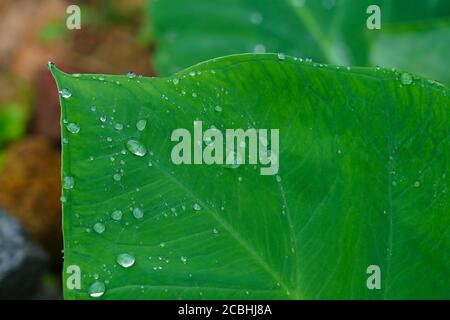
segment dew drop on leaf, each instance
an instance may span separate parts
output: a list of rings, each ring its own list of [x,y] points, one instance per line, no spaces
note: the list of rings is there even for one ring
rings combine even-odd
[[[114,210],[116,211],[112,212],[111,217],[113,220],[118,221],[122,219],[122,211],[118,210]]]
[[[142,219],[144,215],[144,213],[142,209],[138,208],[134,208],[133,211],[133,216],[137,219]]]
[[[200,211],[201,210],[201,206],[197,203],[196,202],[193,206],[193,209],[196,211]]]
[[[183,256],[181,256],[180,259],[183,264],[186,264],[187,262],[187,257]]]
[[[139,120],[136,124],[136,128],[140,131],[142,131],[146,128],[147,122],[146,120]]]
[[[147,149],[146,148],[143,144],[136,140],[131,139],[126,142],[126,146],[129,151],[133,154],[137,156],[142,157],[147,153]]]
[[[74,186],[74,178],[69,176],[65,176],[67,177],[64,177],[63,181],[63,185],[64,189],[72,189]]]
[[[71,97],[72,95],[71,91],[69,89],[65,88],[64,88],[60,90],[59,89],[59,94],[62,98],[67,99]]]
[[[100,222],[96,223],[95,223],[93,227],[94,231],[99,234],[102,234],[105,230],[106,229],[104,224]]]
[[[412,84],[413,80],[413,76],[412,78],[411,74],[407,73],[402,73],[400,77],[401,83],[404,85],[408,85]]]
[[[116,260],[118,264],[124,268],[128,268],[134,265],[135,261],[135,259],[133,255],[128,253],[123,253],[118,255]]]
[[[97,298],[102,297],[106,290],[105,284],[103,282],[99,281],[95,281],[89,288],[89,295],[94,298]]]
[[[285,54],[281,53],[277,53],[279,54],[277,56],[279,60],[284,60],[285,58]]]
[[[80,131],[80,127],[76,124],[74,123],[70,123],[66,126],[68,130],[69,132],[70,130],[70,132],[75,134],[79,132]]]

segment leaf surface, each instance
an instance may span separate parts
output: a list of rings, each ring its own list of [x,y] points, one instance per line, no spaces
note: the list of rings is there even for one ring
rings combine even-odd
[[[248,54],[227,57],[200,64],[167,78],[97,75],[68,75],[50,66],[61,93],[63,150],[63,199],[65,259],[64,285],[71,281],[70,266],[80,266],[81,289],[65,288],[65,298],[86,300],[105,288],[99,299],[285,299],[450,298],[448,270],[450,266],[449,137],[449,89],[433,82],[383,69],[341,68],[302,62],[290,57]],[[279,172],[275,175],[260,175],[261,165],[175,165],[171,159],[171,134],[175,129],[186,128],[192,133],[194,120],[202,120],[204,130],[213,126],[222,131],[241,128],[280,129]],[[367,290],[367,270],[369,265],[378,265],[381,271],[381,290]],[[140,148],[130,147],[130,140],[141,142]],[[124,253],[132,255],[135,262],[132,266]]]

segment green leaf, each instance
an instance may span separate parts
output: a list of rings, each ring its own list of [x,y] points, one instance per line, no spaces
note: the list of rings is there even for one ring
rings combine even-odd
[[[63,150],[64,273],[65,297],[71,299],[89,299],[89,293],[101,299],[226,299],[230,298],[255,299],[347,299],[449,298],[450,230],[449,172],[450,168],[449,89],[434,82],[384,69],[342,68],[303,62],[287,56],[249,54],[226,57],[200,64],[167,78],[148,78],[136,76],[68,75],[50,66],[61,93]],[[204,130],[214,126],[223,133],[226,129],[279,129],[279,172],[275,175],[261,175],[262,164],[233,166],[213,165],[175,165],[171,159],[173,131],[182,127],[192,133],[194,120],[202,120]],[[378,265],[381,271],[381,290],[369,290],[366,285],[369,265]],[[80,266],[81,288],[66,287],[72,280],[73,266]]]
[[[430,34],[417,33],[397,34],[396,38],[389,41],[389,29],[392,25],[401,26],[438,19],[450,22],[450,4],[447,0],[427,1],[385,0],[264,0],[189,0],[157,0],[151,2],[150,9],[157,42],[157,52],[154,59],[158,71],[163,75],[168,75],[199,62],[209,59],[230,54],[250,52],[279,52],[304,58],[311,57],[314,61],[344,65],[373,66],[378,62],[412,72],[416,71],[418,64],[424,66],[417,71],[426,71],[424,75],[442,81],[446,81],[450,72],[446,58],[448,54],[448,35],[444,33],[434,32]],[[381,30],[369,30],[366,23],[369,16],[366,12],[368,7],[374,4],[379,5],[381,10]],[[439,68],[426,69],[427,61],[441,66]],[[376,54],[371,53],[372,47],[376,41]],[[420,42],[425,49],[415,50]],[[380,58],[376,58],[379,52],[387,52]]]
[[[7,104],[9,105],[0,106],[0,147],[2,147],[7,143],[15,140],[23,136],[26,129],[26,125],[28,118],[29,113],[26,107],[22,105],[16,104]]]

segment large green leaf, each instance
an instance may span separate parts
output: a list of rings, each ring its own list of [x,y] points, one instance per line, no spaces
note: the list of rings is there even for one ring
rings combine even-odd
[[[81,289],[65,289],[65,298],[89,299],[90,285],[106,287],[101,299],[216,298],[363,298],[450,298],[450,255],[450,210],[448,173],[450,169],[449,89],[433,82],[384,69],[344,68],[319,65],[284,56],[251,54],[226,57],[198,65],[167,78],[65,74],[50,66],[61,93],[63,149],[63,198],[65,261],[64,284],[71,280],[67,269],[74,265],[81,267]],[[280,129],[279,171],[277,175],[260,175],[260,165],[223,166],[219,165],[175,165],[171,160],[171,133],[178,128],[185,128],[192,132],[194,120],[202,120],[204,129],[214,126],[220,130],[241,128]],[[369,290],[366,286],[368,265],[378,265],[381,270],[381,290]],[[115,261],[123,252],[135,256],[134,266],[123,268]],[[130,140],[140,142],[141,149],[129,148]],[[117,220],[117,210],[122,211],[122,219]]]
[[[423,74],[437,80],[448,82],[449,66],[446,58],[449,54],[448,41],[450,14],[450,2],[446,0],[412,1],[406,0],[215,0],[152,0],[150,8],[158,47],[155,63],[160,73],[166,76],[198,62],[224,55],[249,52],[283,52],[292,56],[310,57],[317,61],[343,65],[374,66],[378,63],[411,71],[425,71]],[[382,30],[369,30],[365,24],[369,16],[366,12],[369,5],[375,4],[381,8]],[[415,26],[419,22],[437,30],[430,29],[429,33],[418,32]],[[397,30],[400,26],[405,33],[396,33],[395,40],[390,37],[390,30],[394,25]],[[441,68],[426,68],[431,63]],[[442,23],[436,24],[435,19],[440,19]],[[376,51],[371,49],[376,43]]]

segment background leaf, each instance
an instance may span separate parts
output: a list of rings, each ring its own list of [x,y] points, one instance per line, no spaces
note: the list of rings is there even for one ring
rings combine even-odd
[[[62,96],[63,157],[65,270],[72,265],[80,266],[82,274],[81,290],[65,289],[65,298],[136,299],[309,298],[313,299],[346,298],[426,298],[448,299],[450,257],[449,154],[449,89],[432,82],[385,70],[329,67],[274,55],[238,55],[203,63],[168,78],[146,78],[137,76],[67,75],[50,66]],[[280,128],[280,170],[278,176],[261,176],[258,166],[242,165],[234,169],[216,165],[174,165],[171,161],[171,133],[176,127],[192,130],[195,119],[202,120],[204,128]],[[382,290],[368,290],[366,268],[373,264],[381,266]],[[135,156],[127,146],[130,140],[138,141],[147,149],[144,156]],[[135,259],[132,267],[124,268],[130,261],[124,253],[131,254]],[[70,275],[64,271],[65,283]],[[144,130],[141,120],[147,121]]]
[[[445,59],[448,54],[448,24],[450,20],[450,2],[443,0],[430,1],[380,0],[317,0],[218,0],[208,1],[156,0],[151,2],[150,9],[158,47],[155,64],[162,75],[168,75],[199,62],[228,54],[251,52],[280,52],[304,58],[311,57],[314,61],[344,65],[373,66],[380,64],[422,74],[436,80],[448,82],[449,69]],[[368,5],[377,4],[381,7],[382,30],[367,30],[366,21],[369,16],[366,12]],[[430,29],[428,33],[418,32],[411,24],[428,24]],[[392,26],[401,27],[408,32],[396,34],[393,40],[389,30]],[[426,68],[428,63],[433,63],[441,68]],[[436,19],[440,20],[441,24],[433,23]],[[372,52],[374,42],[376,51]]]

